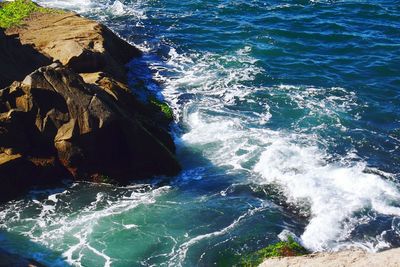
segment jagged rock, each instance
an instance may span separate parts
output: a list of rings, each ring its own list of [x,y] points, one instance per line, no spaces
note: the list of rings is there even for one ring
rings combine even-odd
[[[179,166],[171,150],[171,139],[167,142],[153,134],[154,130],[146,128],[147,123],[137,115],[137,109],[126,109],[126,104],[105,90],[94,84],[88,84],[77,74],[59,64],[52,64],[51,66],[43,67],[29,75],[21,82],[16,82],[9,87],[0,91],[0,102],[10,110],[1,114],[0,129],[0,147],[13,151],[11,155],[2,155],[9,164],[2,164],[0,156],[0,173],[5,173],[17,169],[25,169],[29,173],[45,172],[49,165],[41,165],[32,159],[45,159],[52,158],[56,161],[50,166],[61,175],[63,165],[65,174],[81,179],[89,179],[100,175],[111,177],[115,180],[124,183],[133,178],[139,178],[158,174],[175,175],[179,170]],[[47,172],[42,179],[48,180],[52,173]],[[22,179],[23,174],[18,174],[15,180]],[[122,91],[127,89],[118,89]]]
[[[172,119],[166,117],[161,111],[150,104],[143,103],[134,96],[126,84],[126,71],[124,65],[132,58],[141,54],[139,50],[125,42],[104,26],[72,13],[58,12],[50,13],[33,14],[19,26],[0,33],[0,69],[7,70],[7,64],[11,65],[11,75],[4,80],[0,73],[0,85],[7,84],[7,88],[0,90],[0,201],[8,200],[24,192],[33,186],[47,186],[67,178],[101,181],[106,177],[120,183],[125,183],[136,178],[143,178],[156,175],[175,175],[181,169],[174,156],[175,146],[167,128]],[[17,55],[26,56],[26,61]],[[50,61],[56,62],[48,66]]]
[[[169,123],[170,125],[172,119],[168,118],[153,105],[147,105],[136,99],[136,98],[125,84],[114,79],[101,72],[96,73],[80,74],[86,83],[94,84],[104,90],[118,102],[124,110],[127,110],[141,120],[142,124],[155,136],[162,141],[163,144],[167,146],[170,151],[175,152],[175,145],[168,131]]]
[[[56,151],[52,145],[46,141],[34,124],[35,119],[30,113],[14,109],[0,114],[0,201],[8,200],[15,197],[24,192],[33,186],[48,186],[59,182],[58,178],[65,178],[72,177],[59,162],[55,156]],[[3,102],[4,98],[4,92],[9,90],[0,90],[3,94],[0,98],[1,102],[9,104],[10,102]],[[12,101],[12,97],[8,95],[8,99]]]

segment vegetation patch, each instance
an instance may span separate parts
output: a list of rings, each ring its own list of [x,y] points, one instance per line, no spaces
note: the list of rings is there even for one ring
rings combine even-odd
[[[7,28],[18,25],[26,18],[30,16],[33,13],[38,13],[36,12],[42,13],[57,12],[52,9],[44,8],[39,6],[33,2],[29,0],[17,0],[5,3],[1,3],[0,8],[0,28]]]
[[[249,255],[245,257],[240,261],[239,266],[248,267],[258,266],[260,264],[267,258],[275,257],[279,257],[298,256],[305,255],[309,253],[306,249],[296,242],[294,241],[292,237],[288,237],[288,241],[281,241],[275,244],[270,245]]]
[[[164,102],[163,102],[159,100],[154,97],[150,97],[150,103],[156,106],[169,120],[172,120],[173,118],[173,112],[169,105]]]
[[[94,174],[91,176],[91,180],[96,183],[98,183],[113,184],[114,182],[114,181],[110,176],[102,174]]]

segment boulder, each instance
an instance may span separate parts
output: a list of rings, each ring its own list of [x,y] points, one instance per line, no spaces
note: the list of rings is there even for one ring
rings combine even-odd
[[[68,66],[78,73],[90,73],[102,71],[108,74],[118,80],[124,81],[126,76],[124,65],[133,58],[141,55],[141,51],[124,41],[106,27],[92,20],[81,17],[75,13],[67,12],[55,12],[51,13],[36,13],[25,21],[22,26],[7,29],[5,33],[8,35],[18,35],[20,40],[23,45],[27,45],[34,46],[36,50],[54,61],[60,61],[64,66]]]
[[[173,176],[179,172],[180,166],[174,156],[175,146],[172,138],[168,131],[171,118],[166,116],[159,107],[138,100],[126,83],[126,74],[125,65],[133,58],[141,55],[140,51],[121,39],[103,25],[68,12],[35,13],[17,27],[0,30],[0,70],[4,71],[0,76],[0,93],[0,201],[11,199],[35,186],[51,186],[65,178],[95,181],[95,182],[112,181],[123,184],[127,183],[134,179],[162,175]]]
[[[29,174],[34,174],[47,182],[49,178],[58,179],[67,176],[77,179],[96,180],[100,177],[110,177],[119,183],[125,183],[135,178],[142,178],[154,175],[174,175],[179,171],[180,167],[173,154],[173,142],[169,135],[154,134],[154,129],[149,128],[148,123],[136,109],[127,108],[127,104],[120,100],[113,94],[94,84],[86,84],[80,75],[58,63],[40,68],[28,76],[21,82],[15,82],[10,86],[0,91],[0,101],[2,105],[0,125],[0,150],[3,154],[0,158],[0,172],[2,177],[6,173],[11,174],[13,170],[20,169],[24,174],[15,174],[15,183],[20,183],[20,179],[32,179]],[[117,89],[117,83],[114,89],[117,93],[125,91],[126,88]]]

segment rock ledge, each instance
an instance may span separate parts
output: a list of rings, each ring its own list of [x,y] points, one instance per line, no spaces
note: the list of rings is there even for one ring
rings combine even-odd
[[[304,256],[294,257],[272,258],[265,261],[259,267],[301,267],[305,266],[310,267],[340,267],[344,266],[349,267],[365,267],[369,266],[378,267],[396,267],[400,266],[400,248],[398,248],[376,253],[370,253],[360,250],[347,250],[329,253],[317,253]]]

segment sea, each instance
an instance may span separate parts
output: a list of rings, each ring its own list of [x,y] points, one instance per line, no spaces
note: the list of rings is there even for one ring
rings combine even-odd
[[[28,196],[0,205],[0,247],[17,254],[32,258],[48,266],[122,267],[141,266],[234,266],[246,255],[291,236],[310,251],[333,251],[353,247],[375,252],[400,246],[400,0],[392,0],[91,0],[37,0],[40,5],[70,10],[105,24],[121,37],[144,52],[143,57],[128,63],[129,83],[134,94],[149,90],[170,105],[174,112],[175,120],[171,127],[183,171],[177,177],[150,177],[123,187],[81,182],[68,182],[56,189],[31,191]]]

